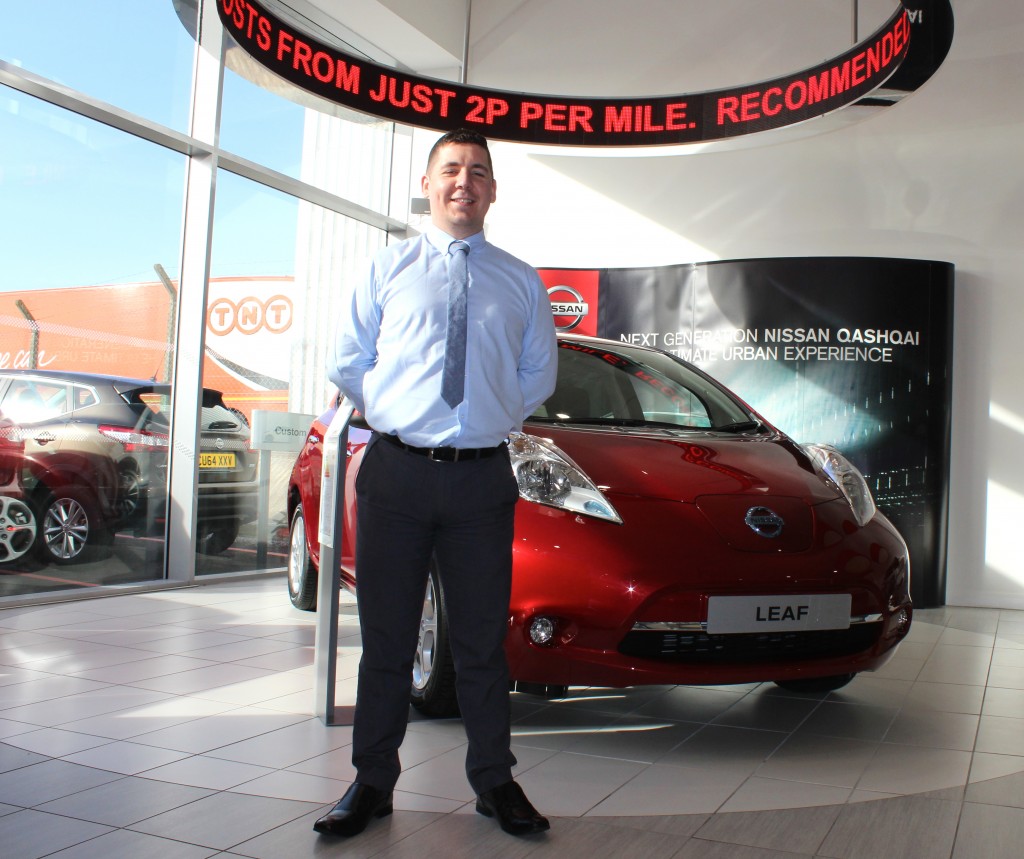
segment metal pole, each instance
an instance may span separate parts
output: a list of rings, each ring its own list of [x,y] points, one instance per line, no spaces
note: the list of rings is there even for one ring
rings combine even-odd
[[[29,369],[37,369],[38,365],[39,335],[39,325],[23,300],[17,299],[15,303],[17,308],[28,321],[31,331],[30,342]]]
[[[464,84],[467,82],[468,74],[468,65],[470,42],[471,18],[472,0],[466,0],[466,11],[463,50],[460,82]]]
[[[166,325],[166,348],[164,372],[164,381],[171,381],[173,366],[173,350],[177,321],[177,291],[163,266],[158,263],[153,267],[169,296],[169,304]]]

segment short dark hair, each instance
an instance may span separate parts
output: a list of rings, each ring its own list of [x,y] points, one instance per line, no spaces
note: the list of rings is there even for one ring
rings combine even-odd
[[[435,142],[428,155],[427,168],[428,172],[439,150],[443,147],[450,144],[468,144],[475,145],[483,149],[487,156],[487,165],[493,175],[493,165],[487,140],[483,135],[476,131],[464,128],[458,128],[446,133]]]

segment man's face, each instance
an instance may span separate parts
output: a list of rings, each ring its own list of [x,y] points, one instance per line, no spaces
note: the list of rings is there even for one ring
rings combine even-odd
[[[432,223],[455,238],[465,238],[482,230],[486,213],[496,198],[496,185],[486,150],[474,144],[450,143],[438,150],[421,183],[423,194],[429,199]]]

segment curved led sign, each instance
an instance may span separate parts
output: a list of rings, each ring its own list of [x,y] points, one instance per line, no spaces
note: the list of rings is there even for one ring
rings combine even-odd
[[[886,81],[906,58],[910,41],[910,16],[902,4],[881,28],[840,55],[811,68],[757,84],[689,94],[628,98],[597,98],[528,94],[468,86],[404,73],[343,53],[293,29],[254,0],[216,0],[221,21],[234,40],[261,65],[301,88],[345,107],[409,125],[445,131],[458,127],[474,127],[490,138],[518,142],[580,146],[650,146],[715,141],[787,126],[829,113],[861,99]]]

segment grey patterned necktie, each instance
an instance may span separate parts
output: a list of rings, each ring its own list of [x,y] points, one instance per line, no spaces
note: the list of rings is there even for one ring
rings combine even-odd
[[[468,244],[461,241],[454,241],[450,245],[448,309],[447,314],[447,328],[441,390],[443,400],[453,409],[464,400],[464,386],[467,330]]]

